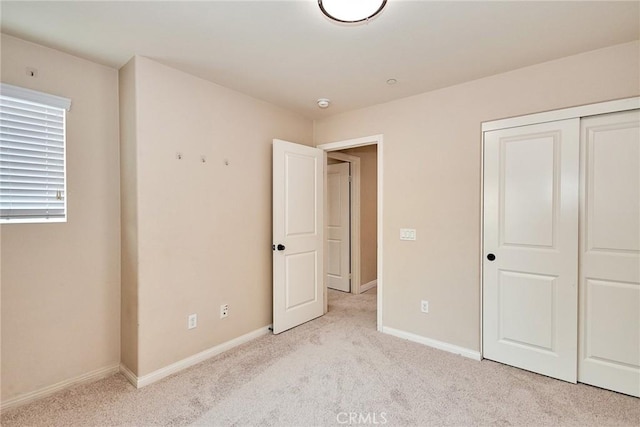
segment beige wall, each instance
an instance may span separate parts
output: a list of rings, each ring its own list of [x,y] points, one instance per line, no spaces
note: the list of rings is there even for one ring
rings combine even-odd
[[[137,157],[122,162],[135,165],[135,180],[123,183],[123,195],[136,191],[137,224],[123,223],[123,232],[134,233],[137,244],[138,331],[137,368],[129,366],[139,377],[204,350],[270,324],[272,315],[271,192],[271,161],[272,139],[277,138],[312,145],[312,122],[282,109],[160,64],[144,57],[135,57],[135,149],[122,145],[122,155]],[[198,328],[187,331],[187,315],[198,313]],[[219,306],[224,303],[230,304],[230,313],[227,319],[219,319]],[[178,152],[182,154],[182,160],[175,159]],[[206,156],[206,163],[201,162],[201,155]],[[126,189],[135,185],[137,190]]]
[[[358,157],[360,158],[361,177],[360,184],[360,203],[361,263],[361,284],[366,284],[377,279],[377,145],[370,145],[341,151],[340,152]]]
[[[118,71],[61,52],[2,35],[1,42],[1,77],[3,82],[70,98],[72,104],[67,123],[68,222],[55,224],[19,224],[2,226],[1,274],[2,310],[2,401],[104,368],[116,366],[119,362],[120,274],[118,106]],[[38,70],[37,78],[27,77],[24,67],[32,67]]]
[[[376,134],[384,134],[384,212],[383,325],[478,351],[479,350],[480,310],[480,210],[481,122],[490,120],[638,95],[640,91],[640,44],[633,42],[529,67],[479,80],[327,118],[315,123],[315,143],[319,144]],[[400,227],[417,228],[417,242],[404,242],[398,239]],[[420,299],[430,300],[430,314],[420,313]]]

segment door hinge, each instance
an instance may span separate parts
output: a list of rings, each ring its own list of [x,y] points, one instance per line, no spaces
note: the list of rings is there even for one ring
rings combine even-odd
[[[353,279],[352,278],[352,274],[350,272],[348,276],[349,280]]]
[[[351,184],[352,180],[352,176],[349,176],[349,181]]]

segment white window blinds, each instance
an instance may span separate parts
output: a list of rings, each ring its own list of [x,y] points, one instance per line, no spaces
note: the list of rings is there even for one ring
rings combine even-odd
[[[70,105],[70,100],[63,98],[13,86],[2,84],[0,88],[0,222],[5,223],[30,222],[58,222],[66,220],[65,125],[65,114]]]

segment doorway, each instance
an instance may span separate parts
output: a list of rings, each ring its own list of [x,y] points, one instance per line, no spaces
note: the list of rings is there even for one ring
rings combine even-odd
[[[327,197],[328,203],[327,228],[328,251],[327,256],[327,282],[329,288],[359,294],[377,286],[377,261],[376,257],[377,235],[377,145],[370,145],[327,153],[328,173]],[[347,227],[340,227],[343,222]]]
[[[382,281],[382,221],[382,178],[383,152],[382,148],[383,138],[382,134],[368,137],[354,139],[319,145],[318,147],[326,152],[328,160],[331,156],[337,162],[348,162],[351,167],[353,190],[352,194],[360,200],[360,221],[351,221],[350,246],[348,253],[350,257],[351,293],[360,293],[376,287],[377,301],[377,330],[382,331],[382,306],[383,302]],[[329,245],[325,241],[325,253],[329,256]],[[351,217],[357,215],[357,209],[351,208]],[[327,310],[327,299],[325,294],[325,313]],[[363,209],[369,210],[363,215]],[[353,207],[354,203],[348,203]]]
[[[356,184],[353,179],[352,164],[349,160],[342,159],[332,153],[328,153],[326,171],[327,214],[325,218],[326,232],[327,264],[325,280],[328,288],[344,292],[354,292],[354,284],[358,284],[357,274],[360,270],[354,267],[357,263],[357,255],[356,250],[360,246],[352,242],[358,242],[357,238],[352,238],[352,234],[356,231],[356,224],[359,217],[354,211]]]

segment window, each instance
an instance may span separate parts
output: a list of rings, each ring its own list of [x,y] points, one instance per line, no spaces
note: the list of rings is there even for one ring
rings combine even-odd
[[[66,111],[70,109],[71,101],[60,97],[5,84],[1,84],[0,89],[0,223],[49,222],[66,222],[66,208],[65,125]]]

